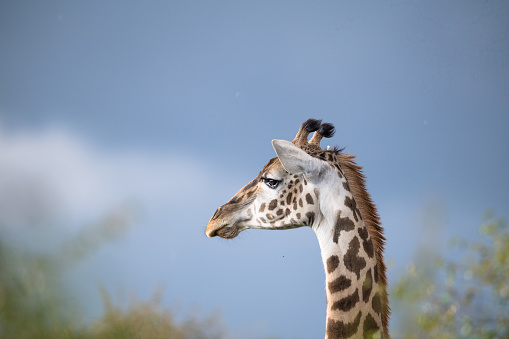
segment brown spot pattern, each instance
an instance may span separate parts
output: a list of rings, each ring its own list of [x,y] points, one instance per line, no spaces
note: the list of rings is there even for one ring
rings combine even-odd
[[[326,264],[327,268],[327,272],[330,274],[331,273],[339,266],[339,261],[340,263],[339,257],[336,255],[332,255],[327,259]]]
[[[350,188],[349,184],[345,181],[343,181],[343,186],[345,190],[349,192],[351,191]]]
[[[373,258],[374,254],[374,250],[372,241],[369,237],[369,233],[366,227],[362,227],[358,229],[358,233],[360,237],[363,241],[363,247],[369,258]]]
[[[352,323],[345,323],[338,320],[338,321],[328,318],[327,322],[326,331],[327,338],[332,339],[350,338],[356,333],[360,323],[361,315],[360,310],[356,317]]]
[[[291,192],[287,195],[286,200],[286,204],[289,205],[291,204],[292,200],[292,194]]]
[[[366,276],[362,286],[362,298],[365,303],[366,303],[369,301],[369,297],[370,297],[373,285],[372,277],[371,273],[371,269],[369,269],[366,274]]]
[[[328,288],[331,294],[334,293],[342,291],[346,289],[351,286],[351,280],[342,275],[336,279],[328,283]]]
[[[332,306],[351,309],[362,297],[363,302],[368,302],[379,279],[385,284],[385,271],[383,262],[380,263],[381,270],[379,278],[377,265],[368,269],[363,280],[360,280],[360,273],[366,266],[366,261],[358,255],[361,248],[370,258],[374,257],[374,245],[376,245],[378,259],[380,251],[379,238],[371,232],[372,227],[369,195],[366,191],[368,202],[368,212],[365,211],[365,202],[362,195],[358,201],[366,218],[369,229],[362,227],[358,228],[356,234],[349,243],[347,252],[342,259],[346,268],[357,275],[358,283],[362,282],[362,286],[351,295],[336,302]],[[371,337],[379,328],[374,317],[369,313],[362,317],[362,313],[358,312],[356,318],[350,323],[332,319],[327,319],[327,335],[331,338],[347,338],[357,334],[356,338],[362,334],[364,338]],[[302,209],[304,197],[297,199],[298,191],[303,194],[303,185],[299,183],[298,177],[307,185],[306,179],[293,175],[295,182],[290,180],[288,189],[293,191],[281,195],[278,201],[273,199],[270,203],[262,204],[259,208],[260,215],[265,211],[267,217],[283,214],[285,211],[288,216],[291,212],[286,206],[297,210],[297,203]],[[356,164],[350,165],[351,159],[341,155],[333,156],[333,152],[323,152],[318,145],[319,151],[311,147],[300,147],[307,153],[327,161],[336,168],[340,178],[350,177],[352,170],[357,170]],[[341,231],[349,232],[355,228],[354,221],[362,220],[362,216],[354,198],[345,198],[345,204],[353,211],[353,219],[337,217],[332,239],[338,244]],[[231,199],[230,203],[244,203],[257,193],[255,187],[259,180],[253,180],[241,190],[244,194],[240,194]],[[380,314],[385,306],[384,291],[379,291],[373,296],[371,302],[374,312]],[[351,281],[343,275],[328,283],[329,292],[333,293],[343,286],[351,286]],[[337,256],[332,256],[327,259],[326,266],[328,272],[332,273],[339,266],[341,258]],[[342,185],[346,191],[355,193],[357,197],[359,187],[358,180],[351,181],[353,185],[351,189],[345,178]],[[305,200],[309,205],[314,204],[313,198],[320,199],[307,193]],[[310,222],[314,222],[315,214],[309,211],[306,216]],[[265,167],[269,167],[279,159],[273,157]],[[375,226],[379,226],[375,208]],[[387,320],[381,319],[385,329]],[[361,172],[360,184],[364,183]],[[300,218],[301,214],[297,212],[296,217]],[[361,191],[365,187],[360,185]],[[364,319],[361,325],[361,319]]]
[[[374,318],[368,313],[364,321],[363,328],[363,339],[372,339],[376,333],[380,331],[380,330]]]
[[[277,203],[278,203],[277,199],[273,199],[269,204],[268,208],[269,210],[273,210],[277,207]]]
[[[352,220],[348,218],[342,218],[339,213],[337,218],[335,228],[334,227],[333,242],[338,243],[340,235],[340,232],[343,231],[347,232],[352,230],[356,227],[355,226]]]
[[[360,212],[357,206],[355,199],[351,198],[348,195],[345,199],[344,203],[347,207],[351,209],[353,213],[355,221],[358,221],[360,217]]]
[[[314,202],[312,197],[310,193],[307,193],[305,197],[306,198],[306,202],[309,204],[314,204]]]
[[[332,310],[340,310],[346,312],[352,309],[359,301],[359,294],[357,288],[352,294],[346,297],[334,302],[332,306]]]
[[[246,198],[249,199],[255,192],[255,190],[251,190],[246,193]]]
[[[343,259],[345,267],[350,271],[356,273],[358,279],[360,279],[360,271],[366,266],[366,262],[364,258],[358,256],[359,251],[360,247],[360,242],[356,236],[349,242],[349,247]]]
[[[381,312],[381,304],[380,295],[378,291],[377,291],[373,297],[372,302],[372,307],[374,311],[378,314],[382,313]]]

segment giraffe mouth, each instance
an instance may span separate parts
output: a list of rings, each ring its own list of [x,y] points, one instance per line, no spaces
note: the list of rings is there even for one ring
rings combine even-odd
[[[226,226],[217,230],[211,235],[208,236],[218,236],[224,239],[232,239],[236,237],[240,232],[241,231],[238,227],[234,226],[230,227]]]
[[[232,239],[236,237],[239,233],[248,227],[239,226],[238,223],[229,224],[227,223],[222,223],[218,226],[214,227],[216,223],[212,221],[207,227],[206,233],[208,237],[213,237],[218,236],[224,239]]]

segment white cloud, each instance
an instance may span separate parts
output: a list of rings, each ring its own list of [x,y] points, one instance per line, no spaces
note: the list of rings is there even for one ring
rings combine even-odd
[[[165,154],[131,150],[115,151],[99,149],[63,128],[52,128],[44,131],[17,133],[0,132],[0,187],[3,191],[4,202],[13,201],[5,197],[6,193],[17,194],[24,204],[29,204],[35,191],[46,196],[37,199],[58,207],[58,211],[75,220],[80,220],[94,218],[119,204],[131,200],[158,206],[165,204],[182,204],[193,199],[204,188],[210,188],[211,182],[206,179],[212,176],[198,163],[173,152]],[[26,193],[19,193],[23,186]],[[10,209],[4,203],[4,209]]]

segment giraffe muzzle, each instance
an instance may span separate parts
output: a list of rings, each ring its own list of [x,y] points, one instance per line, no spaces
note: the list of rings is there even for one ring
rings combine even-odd
[[[211,219],[212,220],[210,221],[215,220],[222,214],[222,210],[223,210],[222,206],[218,208],[213,215]]]

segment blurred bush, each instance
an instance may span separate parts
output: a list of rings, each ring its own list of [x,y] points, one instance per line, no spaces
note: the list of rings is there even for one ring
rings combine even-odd
[[[202,319],[193,316],[189,316],[183,323],[176,323],[171,312],[162,308],[160,304],[161,293],[156,293],[152,299],[148,301],[140,301],[135,298],[131,302],[126,311],[121,308],[113,305],[107,292],[103,290],[103,300],[105,307],[105,314],[99,319],[91,325],[87,331],[89,337],[94,338],[141,338],[163,339],[170,338],[180,339],[191,338],[195,339],[224,338],[228,337],[227,331],[223,327],[220,317],[216,314],[206,318]]]
[[[149,338],[202,339],[225,338],[229,336],[217,313],[205,318],[189,315],[184,321],[176,322],[173,313],[160,306],[160,293],[156,293],[151,301],[134,300],[126,309],[113,305],[106,290],[102,290],[104,313],[101,317],[90,324],[83,323],[84,315],[73,295],[80,292],[78,287],[65,285],[62,278],[67,270],[124,232],[132,221],[132,208],[120,208],[92,225],[83,229],[75,236],[65,240],[60,246],[29,246],[37,238],[27,241],[13,235],[12,227],[8,232],[4,220],[0,218],[0,338],[10,339],[77,338]],[[21,232],[24,237],[38,230],[28,226]]]
[[[504,219],[496,218],[491,212],[487,212],[484,224],[479,228],[480,240],[473,242],[458,238],[451,240],[450,245],[454,250],[456,259],[450,259],[439,253],[420,251],[417,263],[410,265],[406,274],[402,276],[392,290],[391,300],[394,313],[407,315],[393,332],[394,338],[509,338],[509,230]]]

